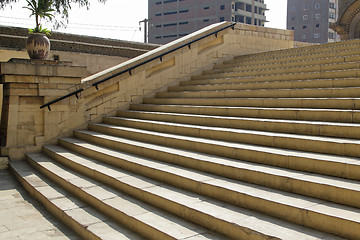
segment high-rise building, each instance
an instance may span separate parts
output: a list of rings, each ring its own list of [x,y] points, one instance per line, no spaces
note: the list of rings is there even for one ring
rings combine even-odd
[[[294,37],[295,41],[307,42],[314,43],[320,43],[331,42],[339,40],[339,36],[331,29],[329,28],[329,24],[336,22],[338,14],[338,0],[288,0],[287,13],[287,30],[294,30]]]
[[[149,42],[154,43],[163,44],[174,40],[214,23],[223,21],[240,22],[254,25],[263,26],[266,21],[265,13],[266,7],[264,0],[207,0],[148,0],[149,32]]]

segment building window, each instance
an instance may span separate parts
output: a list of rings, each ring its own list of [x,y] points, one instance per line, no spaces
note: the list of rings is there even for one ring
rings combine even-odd
[[[252,5],[246,4],[246,11],[248,12],[252,12]]]
[[[163,25],[164,27],[175,26],[178,24],[176,23],[168,23],[170,24],[165,24]]]
[[[320,13],[316,13],[315,15],[315,19],[318,20],[320,19]]]
[[[156,5],[158,5],[162,4],[161,0],[160,2],[156,2]]]
[[[167,15],[177,14],[177,11],[173,11],[175,12],[166,12],[163,14],[164,16]]]
[[[220,22],[226,21],[225,20],[225,18],[224,17],[220,17]]]
[[[292,6],[291,9],[292,12],[295,12],[296,11],[296,7],[294,6]]]
[[[179,13],[187,13],[189,11],[187,10],[180,10]]]
[[[304,5],[304,10],[308,10],[308,5]]]
[[[207,10],[211,8],[207,6],[208,7],[204,7],[204,10]]]
[[[209,19],[204,19],[203,22],[209,22]]]
[[[320,24],[316,24],[316,27],[319,28],[320,26]]]
[[[308,20],[308,15],[303,15],[303,20]]]
[[[293,17],[295,16],[291,17],[291,21],[295,21],[295,17]]]
[[[170,38],[177,37],[177,35],[167,35],[163,36],[163,38]]]
[[[306,29],[308,27],[305,25],[304,24],[303,29]]]
[[[188,24],[188,22],[179,22],[179,25],[184,25]]]
[[[294,27],[291,27],[291,30],[294,30]]]
[[[220,10],[225,10],[225,5],[220,5]]]
[[[306,34],[303,34],[302,37],[303,40],[307,39],[306,38]]]
[[[315,3],[315,9],[319,9],[320,7],[320,3]],[[330,2],[330,4],[331,4],[331,3]]]
[[[164,4],[168,3],[177,2],[177,0],[165,0],[164,3]]]
[[[163,16],[161,15],[163,14],[160,13],[156,14],[156,16]]]
[[[334,39],[334,33],[333,32],[329,32],[329,39]]]
[[[246,17],[246,24],[251,24],[251,18],[250,17]]]
[[[314,39],[319,39],[320,37],[320,33],[315,33],[314,35]]]
[[[239,15],[238,17],[237,15],[238,21],[239,22],[244,23],[245,22],[244,18],[245,20],[245,17],[241,15]]]

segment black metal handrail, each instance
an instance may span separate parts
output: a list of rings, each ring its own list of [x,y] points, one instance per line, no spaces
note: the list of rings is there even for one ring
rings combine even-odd
[[[64,96],[49,102],[41,106],[40,105],[40,109],[45,108],[43,107],[48,107],[49,111],[51,111],[50,105],[51,105],[57,102],[67,98],[71,96],[76,95],[77,98],[79,98],[78,93],[82,92],[85,89],[80,88],[82,89],[79,89],[74,92],[68,94]]]
[[[184,47],[188,46],[190,50],[192,44],[203,39],[215,34],[216,38],[218,34],[218,33],[222,31],[231,27],[234,31],[236,23],[233,23],[228,26],[222,28],[191,41],[188,43],[179,46],[173,49],[159,55],[155,57],[149,59],[134,66],[127,68],[127,69],[120,72],[112,75],[94,83],[91,85],[94,86],[98,91],[98,85],[111,79],[127,72],[131,75],[132,75],[132,70],[157,59],[161,59],[159,60],[162,61],[163,56],[178,50]],[[76,91],[59,98],[40,106],[40,110],[41,109],[45,107],[48,107],[49,111],[51,111],[50,105],[51,105],[62,100],[74,95],[78,98],[77,94],[85,90],[81,88]]]

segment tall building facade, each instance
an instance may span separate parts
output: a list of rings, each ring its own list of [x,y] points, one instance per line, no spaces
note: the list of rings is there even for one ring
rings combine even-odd
[[[164,44],[191,33],[209,25],[214,23],[223,21],[240,22],[248,24],[263,26],[266,21],[265,13],[266,5],[263,0],[206,0],[148,0],[149,35],[148,36],[150,43]]]
[[[338,41],[339,37],[334,30],[330,29],[329,27],[331,24],[336,22],[338,14],[338,0],[288,0],[287,11],[287,30],[294,30],[294,37],[295,41],[307,42],[314,43],[322,43]]]

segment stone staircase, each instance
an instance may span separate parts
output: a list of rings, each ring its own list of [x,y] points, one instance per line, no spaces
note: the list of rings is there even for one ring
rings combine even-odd
[[[50,211],[85,239],[323,239],[360,239],[360,40],[350,41],[269,52],[237,57],[208,71],[164,92],[158,92],[155,98],[145,99],[143,104],[132,104],[129,111],[118,111],[117,116],[104,118],[103,123],[89,125],[87,130],[74,131],[74,137],[60,139],[58,145],[44,147],[41,153],[28,154],[26,162],[11,162],[11,169],[26,189]]]

